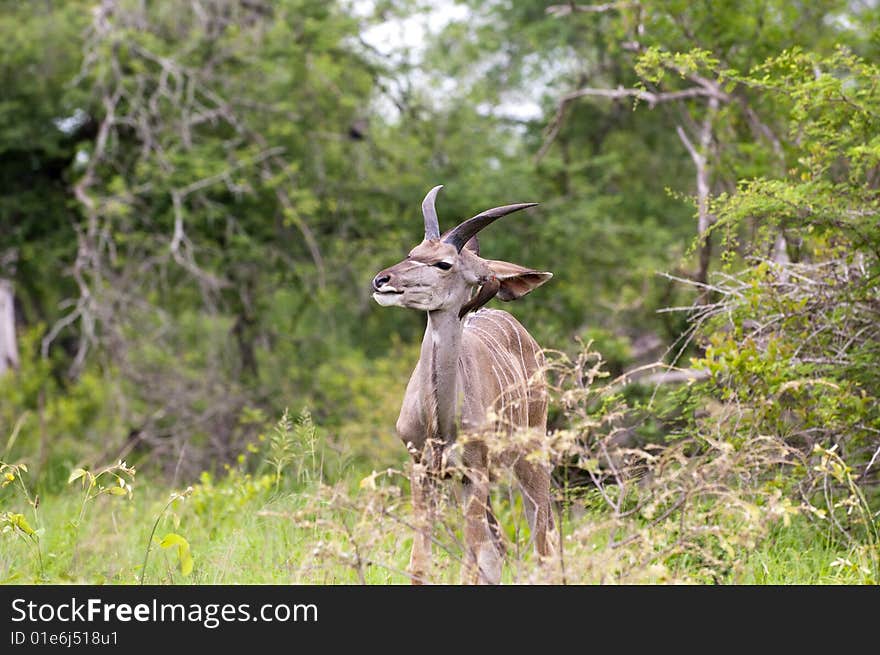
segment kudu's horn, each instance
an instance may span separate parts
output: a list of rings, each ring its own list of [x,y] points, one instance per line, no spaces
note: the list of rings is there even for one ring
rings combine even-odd
[[[539,203],[521,203],[497,207],[487,210],[463,222],[456,227],[452,229],[444,239],[445,242],[455,246],[459,252],[460,252],[470,239],[481,230],[496,220],[508,214],[537,205]]]
[[[444,185],[438,185],[430,190],[422,202],[422,210],[424,218],[425,232],[424,240],[437,240],[440,236],[439,223],[435,205],[435,201],[437,194]]]

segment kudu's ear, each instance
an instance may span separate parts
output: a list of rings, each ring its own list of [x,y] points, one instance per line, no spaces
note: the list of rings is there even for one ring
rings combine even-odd
[[[530,269],[511,263],[498,260],[482,260],[491,273],[485,278],[477,292],[459,311],[459,319],[469,312],[476,311],[496,296],[503,301],[510,301],[515,300],[527,294],[553,277],[552,273]]]
[[[486,263],[500,283],[497,294],[498,298],[504,301],[511,301],[522,297],[551,279],[553,274],[549,272],[530,269],[516,264],[498,260],[486,260]]]

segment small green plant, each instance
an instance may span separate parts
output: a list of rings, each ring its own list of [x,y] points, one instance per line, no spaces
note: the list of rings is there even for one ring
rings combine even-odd
[[[320,473],[317,457],[318,429],[314,423],[308,409],[304,408],[299,415],[295,428],[295,435],[300,451],[299,465],[297,473],[297,479],[299,483],[313,482]]]
[[[284,469],[296,459],[296,453],[293,427],[288,408],[285,408],[282,416],[273,428],[269,438],[269,449],[266,461],[274,471],[274,484],[277,492]]]
[[[115,464],[104,467],[93,472],[83,468],[75,468],[68,477],[68,484],[72,484],[78,481],[81,483],[82,493],[78,517],[69,522],[74,534],[71,562],[71,566],[76,562],[80,531],[90,502],[103,495],[131,498],[133,491],[132,481],[136,472],[134,468],[127,465],[124,461],[120,460]],[[112,479],[111,485],[104,483]]]
[[[311,482],[319,471],[317,454],[318,430],[309,411],[306,407],[300,413],[294,426],[287,408],[281,418],[272,429],[269,439],[268,452],[265,462],[273,469],[275,491],[279,488],[281,479],[286,469],[297,463],[296,482],[300,484]]]
[[[120,460],[118,463],[104,467],[95,472],[82,468],[77,468],[72,471],[68,479],[68,485],[81,479],[83,492],[78,519],[73,523],[78,530],[83,521],[89,502],[102,495],[124,496],[130,498],[133,492],[131,481],[134,477],[136,472],[134,468],[127,465],[124,461]],[[109,485],[104,485],[102,481],[112,477],[116,483]]]
[[[193,493],[193,487],[189,486],[184,492],[173,492],[170,497],[157,516],[153,524],[147,543],[139,580],[139,584],[143,585],[150,553],[158,526],[165,513],[175,502],[183,501]],[[169,533],[159,543],[160,547],[164,549],[174,545],[178,545],[178,557],[182,573],[185,577],[191,572],[193,563],[188,542],[177,534]],[[182,547],[185,543],[185,551]]]
[[[813,467],[813,471],[820,474],[819,481],[825,508],[809,507],[812,515],[822,520],[827,519],[836,532],[843,536],[857,558],[866,564],[856,565],[841,557],[834,566],[842,566],[869,574],[875,582],[880,580],[880,534],[874,512],[853,474],[853,468],[840,456],[837,443],[829,449],[816,444],[813,449],[813,455],[818,456],[819,460]]]
[[[0,514],[0,533],[4,534],[10,533],[23,539],[35,552],[40,572],[41,577],[44,577],[44,572],[39,537],[36,531],[29,524],[23,514],[19,513],[7,512]]]
[[[188,541],[180,535],[175,533],[168,533],[162,539],[159,544],[160,548],[164,549],[173,548],[177,548],[177,553],[180,571],[183,576],[189,576],[192,571],[194,563]]]
[[[45,577],[39,534],[39,530],[32,528],[23,514],[7,511],[0,515],[0,532],[9,532],[23,539],[36,554],[36,559],[41,578]],[[11,464],[0,461],[0,488],[5,488],[14,485],[19,488],[26,501],[32,507],[35,523],[39,524],[37,510],[39,506],[39,496],[32,497],[24,481],[22,473],[28,473],[28,467],[25,463]]]

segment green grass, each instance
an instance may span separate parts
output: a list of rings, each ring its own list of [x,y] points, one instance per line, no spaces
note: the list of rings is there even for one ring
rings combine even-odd
[[[872,578],[869,563],[858,549],[848,547],[832,533],[824,531],[803,520],[797,520],[787,527],[777,525],[760,547],[745,555],[742,568],[738,574],[730,576],[729,582],[745,584],[800,585],[811,584],[854,584],[877,583]]]
[[[36,511],[27,507],[23,495],[10,486],[0,491],[0,511],[22,512],[38,533],[42,565],[33,548],[13,528],[0,535],[0,583],[60,583],[137,584],[142,575],[146,583],[174,584],[263,583],[294,584],[404,584],[412,532],[405,524],[410,514],[403,478],[380,480],[376,488],[361,489],[355,479],[331,488],[314,481],[276,490],[273,475],[252,476],[234,470],[221,482],[204,475],[187,498],[176,501],[163,513],[171,492],[158,481],[138,475],[131,498],[103,494],[87,503],[81,524],[75,525],[83,503],[79,480],[61,493],[42,498]],[[755,549],[736,551],[733,564],[717,581],[735,584],[847,584],[871,582],[869,568],[857,550],[840,543],[802,517],[795,517],[787,527],[779,522]],[[593,509],[578,517],[564,519],[568,563],[566,581],[576,583],[607,581],[664,582],[691,579],[688,560],[681,559],[671,571],[648,568],[640,577],[616,577],[612,571],[622,560],[604,558],[604,538],[599,531],[572,550],[572,538],[604,518]],[[536,563],[530,551],[518,494],[499,493],[494,503],[509,540],[508,562],[503,581],[516,584],[533,580]],[[453,583],[459,581],[460,536],[453,521],[437,533],[441,546],[435,548],[435,581]],[[176,548],[161,548],[159,542],[169,533],[181,535],[189,543],[194,563],[191,575],[181,573]],[[146,571],[141,570],[151,529],[159,517]]]
[[[144,578],[145,583],[192,583],[199,584],[240,583],[354,583],[360,581],[354,568],[343,563],[333,565],[331,556],[315,557],[315,547],[331,538],[344,547],[337,534],[321,526],[304,527],[295,521],[296,513],[304,510],[307,490],[277,493],[258,479],[240,476],[219,484],[199,485],[189,498],[175,502],[159,519]],[[21,501],[8,508],[8,497],[0,508],[25,513],[30,524],[38,531],[43,564],[42,572],[33,548],[12,530],[0,536],[0,583],[56,582],[137,584],[140,579],[151,528],[168,501],[169,493],[156,483],[140,479],[131,498],[102,495],[90,502],[79,528],[73,524],[80,512],[81,498],[75,487],[68,493],[42,498],[37,513],[26,513]],[[163,549],[158,544],[167,533],[179,534],[189,542],[195,565],[190,576],[181,575],[175,549]],[[367,583],[401,582],[405,579],[377,566],[363,566]],[[401,549],[398,564],[402,571],[406,565],[405,549]],[[340,514],[338,521],[351,519]],[[388,541],[389,553],[395,544]]]

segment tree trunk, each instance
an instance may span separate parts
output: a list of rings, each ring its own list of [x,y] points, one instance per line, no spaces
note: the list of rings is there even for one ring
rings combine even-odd
[[[15,320],[13,286],[9,280],[0,279],[0,375],[4,374],[8,369],[17,369],[19,365],[15,328]]]

